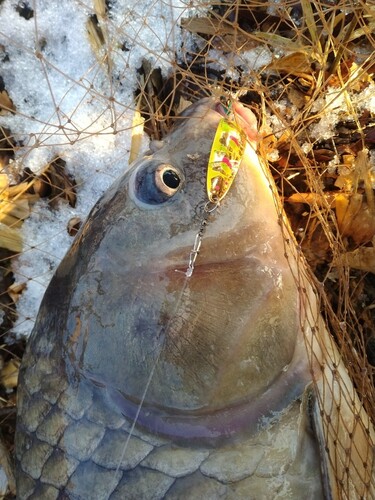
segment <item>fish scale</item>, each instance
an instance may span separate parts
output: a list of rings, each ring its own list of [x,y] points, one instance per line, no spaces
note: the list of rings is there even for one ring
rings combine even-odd
[[[309,498],[320,498],[322,493],[319,481],[319,465],[316,454],[304,458],[304,444],[289,438],[297,432],[304,435],[300,428],[306,425],[301,416],[304,412],[303,403],[299,399],[285,412],[281,420],[264,429],[253,438],[229,445],[218,451],[209,447],[191,449],[168,444],[167,440],[150,435],[138,429],[134,432],[126,446],[130,425],[108,402],[97,387],[80,387],[78,398],[75,387],[69,386],[56,395],[56,380],[47,373],[39,372],[37,358],[31,358],[33,367],[40,375],[39,384],[44,392],[34,392],[32,400],[25,404],[25,397],[30,397],[26,387],[22,388],[19,401],[21,413],[27,415],[26,421],[20,420],[18,424],[17,447],[26,449],[25,453],[17,455],[22,471],[19,481],[18,497],[58,498],[60,488],[66,486],[66,494],[70,493],[70,484],[75,485],[70,498],[86,498],[85,494],[87,482],[95,486],[94,497],[99,499],[134,498],[177,498],[185,491],[185,498],[194,498],[198,495],[206,495],[210,498],[249,498],[249,492],[253,492],[255,498],[265,498],[278,493],[285,486],[284,475],[291,495],[294,491],[311,491]],[[33,460],[29,460],[28,445],[20,444],[23,439],[30,442]],[[70,441],[70,431],[75,437],[74,447]],[[53,399],[48,392],[49,385],[55,393]],[[275,445],[279,450],[279,457],[274,452]],[[66,445],[69,449],[69,454],[63,453]],[[41,363],[46,370],[46,363],[43,359]],[[77,486],[83,483],[82,492]],[[38,446],[41,453],[35,453]],[[110,483],[112,492],[107,488]],[[32,413],[36,418],[30,419]]]

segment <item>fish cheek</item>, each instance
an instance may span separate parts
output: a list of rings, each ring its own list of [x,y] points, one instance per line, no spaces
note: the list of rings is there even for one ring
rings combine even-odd
[[[194,395],[201,407],[217,408],[234,404],[241,400],[254,398],[266,390],[292,360],[298,332],[297,318],[291,313],[280,290],[275,290],[273,278],[268,280],[256,269],[258,262],[254,261],[253,266],[246,264],[238,268],[233,264],[226,269],[214,270],[197,268],[181,302],[179,312],[170,322],[166,337],[163,359],[179,368],[179,372],[182,379],[182,390]]]
[[[103,279],[99,271],[85,276],[77,286],[75,297],[72,302],[67,327],[69,333],[66,344],[67,356],[75,372],[98,383],[110,386],[136,398],[144,389],[144,385],[153,364],[156,360],[162,340],[158,332],[162,329],[158,325],[162,298],[153,297],[154,304],[150,300],[150,293],[147,288],[152,288],[152,283],[144,283],[141,277],[135,273],[119,288],[114,278],[110,285]]]

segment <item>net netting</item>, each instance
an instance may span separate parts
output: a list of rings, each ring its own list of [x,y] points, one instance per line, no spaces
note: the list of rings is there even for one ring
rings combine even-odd
[[[375,219],[374,183],[375,107],[374,59],[375,8],[372,2],[341,0],[311,1],[301,0],[192,2],[161,0],[130,2],[95,0],[91,2],[63,0],[58,4],[41,1],[0,3],[0,161],[0,213],[1,301],[2,425],[9,427],[8,445],[10,449],[15,400],[15,376],[24,345],[20,339],[30,333],[44,289],[81,223],[96,199],[146,146],[148,139],[161,140],[183,107],[207,95],[223,95],[241,100],[257,114],[261,139],[258,150],[275,182],[275,201],[289,216],[286,223],[280,207],[280,220],[285,232],[286,252],[301,264],[296,277],[309,313],[300,321],[317,331],[312,345],[307,345],[312,360],[318,358],[323,375],[318,383],[317,403],[323,424],[320,431],[329,456],[327,473],[336,477],[334,488],[339,498],[366,497],[374,489],[372,469],[373,451],[375,337],[374,332],[375,298],[375,255],[374,251]],[[350,409],[355,418],[348,423],[341,415],[341,408]],[[347,373],[356,390],[346,381]],[[317,302],[324,322],[316,311]]]

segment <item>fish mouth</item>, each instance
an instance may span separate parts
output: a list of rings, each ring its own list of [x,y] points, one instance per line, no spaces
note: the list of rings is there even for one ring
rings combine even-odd
[[[145,402],[132,400],[117,389],[106,387],[112,401],[130,423],[151,434],[167,438],[178,444],[203,444],[209,446],[215,446],[233,441],[255,433],[264,425],[272,419],[279,416],[288,406],[302,395],[308,381],[307,375],[308,371],[306,362],[292,362],[288,369],[278,377],[266,391],[251,400],[240,402],[231,406],[215,409],[188,410],[188,411],[152,406]]]

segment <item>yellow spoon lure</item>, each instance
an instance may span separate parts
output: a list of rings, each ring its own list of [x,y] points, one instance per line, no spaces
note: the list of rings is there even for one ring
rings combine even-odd
[[[191,277],[193,273],[197,257],[199,253],[202,239],[207,223],[208,216],[218,207],[220,202],[228,192],[239,169],[245,151],[246,143],[246,133],[233,121],[229,117],[231,114],[231,104],[227,105],[222,102],[223,110],[226,114],[228,118],[222,118],[219,122],[212,145],[208,164],[206,184],[209,201],[205,206],[204,211],[204,217],[198,232],[196,235],[193,247],[189,255],[189,263],[185,274],[187,278]]]
[[[246,135],[244,131],[233,122],[227,118],[222,118],[219,122],[213,142],[208,163],[207,176],[207,194],[210,201],[214,203],[218,203],[222,200],[229,190],[237,173],[244,154],[246,143]]]

